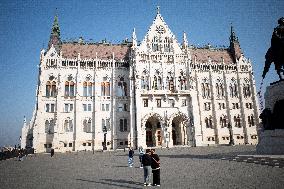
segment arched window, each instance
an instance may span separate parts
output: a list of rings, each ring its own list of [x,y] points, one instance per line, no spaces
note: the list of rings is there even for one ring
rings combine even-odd
[[[186,79],[183,75],[183,74],[182,72],[180,77],[179,75],[179,81],[178,79],[179,83],[179,89],[182,90],[186,90],[187,86],[186,88]]]
[[[64,131],[67,132],[73,132],[73,120],[70,119],[66,119],[64,122]]]
[[[49,133],[49,121],[47,119],[45,122],[45,133]]]
[[[87,95],[87,82],[84,82],[83,85],[83,96],[86,97]]]
[[[49,134],[53,134],[54,132],[54,128],[55,124],[54,119],[50,119],[52,120],[46,120],[45,123],[45,133]]]
[[[68,97],[74,97],[75,95],[75,83],[72,81],[66,81],[65,84],[65,96]]]
[[[227,120],[225,115],[222,115],[220,118],[220,124],[221,128],[226,127],[227,127]]]
[[[246,77],[245,82],[243,85],[243,93],[245,98],[247,98],[251,96],[251,90],[249,82],[249,81]]]
[[[238,116],[234,116],[234,119],[235,127],[239,127],[240,129],[241,125],[241,122],[240,115],[236,115]]]
[[[46,96],[49,97],[51,96],[51,85],[50,81],[47,81],[46,86]]]
[[[91,124],[92,124],[91,118],[86,118],[85,120],[84,118],[83,125],[83,132],[89,133],[92,132],[92,128]]]
[[[173,91],[174,89],[174,81],[173,77],[170,77],[169,80],[169,90]]]
[[[211,92],[210,91],[210,87],[208,82],[207,79],[204,79],[204,81],[201,85],[202,95],[203,98],[210,98]]]
[[[92,82],[88,82],[88,87],[87,85],[88,89],[87,92],[88,90],[88,94],[86,95],[90,96],[94,96],[92,95],[93,93],[93,86]]]
[[[205,121],[206,128],[207,128],[211,127],[209,125],[209,120],[206,116]]]
[[[249,127],[254,126],[255,126],[255,124],[253,115],[249,115],[251,116],[248,116],[248,123]]]
[[[213,123],[212,116],[210,116],[209,119],[209,127],[212,128],[213,128]]]
[[[121,77],[119,82],[118,83],[117,92],[117,96],[127,96],[127,83],[125,82],[123,77]]]
[[[217,96],[218,98],[222,98],[225,97],[224,85],[223,84],[222,80],[218,79],[217,78],[216,88]]]
[[[158,84],[157,88],[158,86],[158,90],[162,90],[162,80],[161,76],[158,76],[158,81],[157,86]]]
[[[158,37],[154,36],[153,40],[152,41],[152,51],[155,52],[159,50],[158,39]]]
[[[154,76],[152,88],[155,90],[158,90],[158,83],[157,78],[158,77]]]
[[[108,79],[105,77],[102,79],[105,81],[101,82],[101,96],[110,96],[110,82],[106,80]]]
[[[141,89],[145,89],[146,88],[145,85],[145,80],[143,75],[141,78]]]
[[[54,81],[47,81],[46,86],[46,97],[56,97],[56,82]]]
[[[144,89],[149,90],[149,78],[147,74],[147,72],[145,69],[142,73],[141,80],[141,88]]]
[[[169,90],[170,90],[169,79],[168,75],[166,79],[166,89]]]

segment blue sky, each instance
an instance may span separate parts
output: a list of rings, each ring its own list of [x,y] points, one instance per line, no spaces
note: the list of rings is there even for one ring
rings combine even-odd
[[[0,95],[0,146],[18,144],[24,116],[30,121],[34,107],[38,70],[40,50],[46,47],[48,42],[54,15],[58,13],[62,40],[77,39],[81,36],[87,40],[100,41],[105,38],[114,43],[118,43],[126,38],[130,39],[133,28],[136,28],[138,40],[142,40],[153,20],[156,13],[156,6],[160,5],[160,11],[166,22],[181,43],[183,30],[187,33],[189,44],[204,45],[209,43],[215,46],[229,46],[229,35],[231,22],[234,27],[242,49],[246,57],[252,59],[255,78],[258,91],[260,85],[265,53],[269,47],[272,31],[277,25],[277,20],[284,15],[284,1],[276,0],[263,1],[259,0],[249,1],[245,0],[225,1],[221,0],[211,1],[185,1],[181,0],[171,1],[157,1],[153,0],[135,1],[69,1],[65,0],[57,1],[20,1],[0,0],[0,84],[1,88]],[[265,78],[264,87],[273,81],[277,80],[276,72],[272,71]]]

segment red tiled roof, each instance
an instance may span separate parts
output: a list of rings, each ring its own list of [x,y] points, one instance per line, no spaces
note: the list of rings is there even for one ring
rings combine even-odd
[[[229,50],[230,49],[217,49],[199,48],[194,48],[190,50],[192,59],[194,62],[195,56],[196,58],[197,63],[203,63],[208,62],[210,56],[210,58],[212,63],[220,63],[222,62],[222,58],[224,59],[224,63],[226,64],[230,64],[235,62],[232,55]]]
[[[90,59],[95,59],[96,57],[96,52],[97,54],[97,58],[104,59],[112,59],[112,53],[114,53],[114,59],[118,60],[123,59],[128,59],[130,50],[130,47],[126,45],[122,45],[104,44],[89,44],[69,43],[63,43],[61,48],[62,56],[65,58],[76,58],[78,57],[78,53],[80,53],[81,60],[85,58]]]

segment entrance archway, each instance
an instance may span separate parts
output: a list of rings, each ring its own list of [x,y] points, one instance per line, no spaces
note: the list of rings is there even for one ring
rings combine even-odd
[[[172,121],[172,137],[173,145],[185,145],[187,144],[186,139],[187,141],[186,132],[186,123],[183,117],[181,116],[176,116],[178,117],[174,117]]]
[[[161,123],[159,119],[157,117],[153,116],[149,118],[148,118],[145,124],[146,134],[146,143],[147,147],[161,146],[162,144],[162,138],[161,127]]]

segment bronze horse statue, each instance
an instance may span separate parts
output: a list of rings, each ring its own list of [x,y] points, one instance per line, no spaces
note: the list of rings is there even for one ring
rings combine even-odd
[[[268,50],[265,56],[266,61],[265,62],[265,66],[263,71],[262,78],[264,79],[266,74],[269,70],[270,66],[272,62],[275,64],[275,69],[281,81],[282,80],[283,80],[281,73],[284,74],[284,69],[283,71],[284,65],[284,17],[283,17],[278,20],[278,22],[279,26],[276,27],[272,35],[271,42],[271,46]]]

